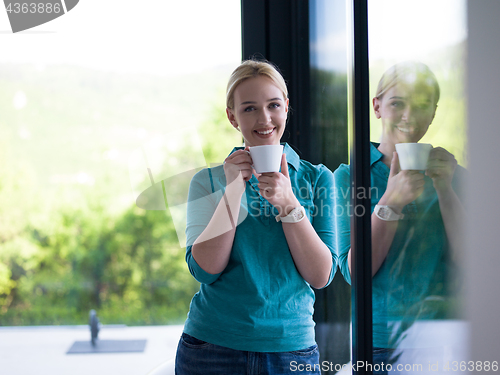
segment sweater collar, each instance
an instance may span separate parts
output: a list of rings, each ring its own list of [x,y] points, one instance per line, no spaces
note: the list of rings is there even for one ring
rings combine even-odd
[[[378,149],[380,143],[371,142],[370,145],[370,166],[372,166],[377,162],[382,160],[384,156]]]

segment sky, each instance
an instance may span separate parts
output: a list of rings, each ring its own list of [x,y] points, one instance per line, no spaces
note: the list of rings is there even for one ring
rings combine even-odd
[[[0,44],[2,48],[0,62],[28,62],[40,64],[68,63],[101,69],[128,72],[138,71],[164,75],[173,75],[197,71],[230,62],[238,63],[241,54],[240,17],[240,0],[135,0],[81,0],[75,8],[60,18],[21,33],[12,34],[6,12],[0,12]],[[421,0],[417,2],[394,0],[369,0],[370,56],[372,61],[382,58],[408,60],[422,55],[422,50],[433,51],[466,39],[465,8],[466,0]],[[327,0],[316,0],[318,39],[312,41],[312,49],[318,53],[313,64],[323,68],[341,69],[346,65],[340,58],[346,45],[345,29],[333,26],[345,21],[345,8],[341,1]],[[314,27],[311,31],[314,38]]]
[[[123,74],[147,73],[156,76],[176,76],[202,72],[220,66],[231,69],[241,61],[241,21],[240,0],[81,0],[76,6],[64,15],[47,23],[19,33],[13,33],[4,6],[0,4],[0,63],[27,63],[36,65],[42,74],[46,66],[64,64]],[[103,127],[100,137],[109,143],[109,149],[102,151],[96,144],[94,152],[103,160],[102,165],[109,159],[117,163],[128,160],[128,150],[121,144],[133,137],[135,147],[140,147],[143,140],[155,135],[147,133],[139,122],[131,131],[131,125],[119,123],[119,117],[111,120],[118,123],[113,126]],[[72,172],[57,165],[52,167],[56,172],[49,178],[52,183],[76,183],[93,185],[95,179],[91,172],[93,154],[79,155]],[[33,100],[23,86],[15,92],[8,92],[4,95],[12,95],[12,107],[19,113],[29,111]],[[16,134],[24,141],[29,143],[31,134],[42,131],[37,123],[26,123],[19,127]],[[164,116],[168,111],[164,109],[157,117],[163,131],[169,132],[175,116]],[[128,198],[130,187],[127,169],[116,169],[113,173],[128,182],[123,184]],[[198,101],[208,90],[187,79],[186,85],[195,85],[192,91],[198,93]],[[191,109],[189,120],[182,122],[183,127],[194,118],[200,118],[201,105]],[[161,103],[162,107],[175,106],[183,100],[182,93],[177,93],[177,98],[170,103]],[[122,95],[139,95],[138,101],[147,94],[138,91],[122,93]],[[47,137],[44,142],[52,145],[58,138]],[[78,130],[80,125],[71,123],[65,128]],[[0,118],[0,126],[9,127],[4,118]],[[151,112],[151,105],[145,105],[142,110]],[[120,112],[114,107],[109,109],[111,114]],[[113,98],[112,102],[120,103],[120,98]],[[204,86],[211,84],[212,80],[208,79]],[[47,93],[46,101],[51,98],[51,93]],[[73,91],[67,96],[72,99]],[[128,107],[140,106],[136,103]]]
[[[401,61],[415,59],[419,59],[424,55],[437,51],[445,47],[456,44],[466,39],[467,35],[466,18],[466,0],[421,0],[417,1],[401,0],[369,0],[369,43],[370,63],[382,60]],[[316,0],[312,9],[318,22],[310,28],[311,37],[312,65],[326,70],[347,71],[347,62],[345,56],[347,46],[346,19],[346,10],[344,0]]]
[[[467,35],[466,16],[466,0],[426,0],[412,1],[390,0],[369,0],[369,39],[370,57],[373,61],[380,59],[395,59],[400,61],[416,59],[426,53],[437,51],[442,48],[456,44],[466,39]]]
[[[103,0],[80,0],[76,7],[61,17],[42,25],[16,34],[12,33],[6,12],[0,12],[0,62],[28,62],[42,65],[66,63],[100,69],[124,72],[146,72],[162,75],[173,75],[199,71],[230,62],[238,63],[241,55],[240,12],[240,4],[239,0]]]

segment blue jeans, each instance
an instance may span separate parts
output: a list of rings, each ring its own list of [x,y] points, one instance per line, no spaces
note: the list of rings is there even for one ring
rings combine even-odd
[[[302,350],[287,352],[252,352],[236,350],[212,344],[197,339],[183,332],[178,345],[175,363],[175,375],[282,375],[289,374],[312,375],[320,375],[319,354],[317,345]]]

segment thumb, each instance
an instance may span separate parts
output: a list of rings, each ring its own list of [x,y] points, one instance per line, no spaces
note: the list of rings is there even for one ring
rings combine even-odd
[[[286,156],[283,152],[281,162],[281,172],[285,177],[289,178],[289,174],[287,162],[286,157]]]
[[[391,163],[390,169],[389,178],[393,177],[397,174],[398,174],[400,170],[399,165],[399,158],[397,152],[393,152],[393,157]]]

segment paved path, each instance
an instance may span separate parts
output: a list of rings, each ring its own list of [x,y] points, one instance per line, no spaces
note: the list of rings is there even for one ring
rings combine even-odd
[[[0,327],[0,375],[145,375],[160,364],[174,358],[177,345],[182,329],[182,325],[173,325],[169,326],[113,327],[102,327],[99,333],[99,339],[106,340],[123,340],[148,339],[144,353],[84,354],[65,354],[75,341],[81,341],[90,340],[89,326],[39,327]]]

